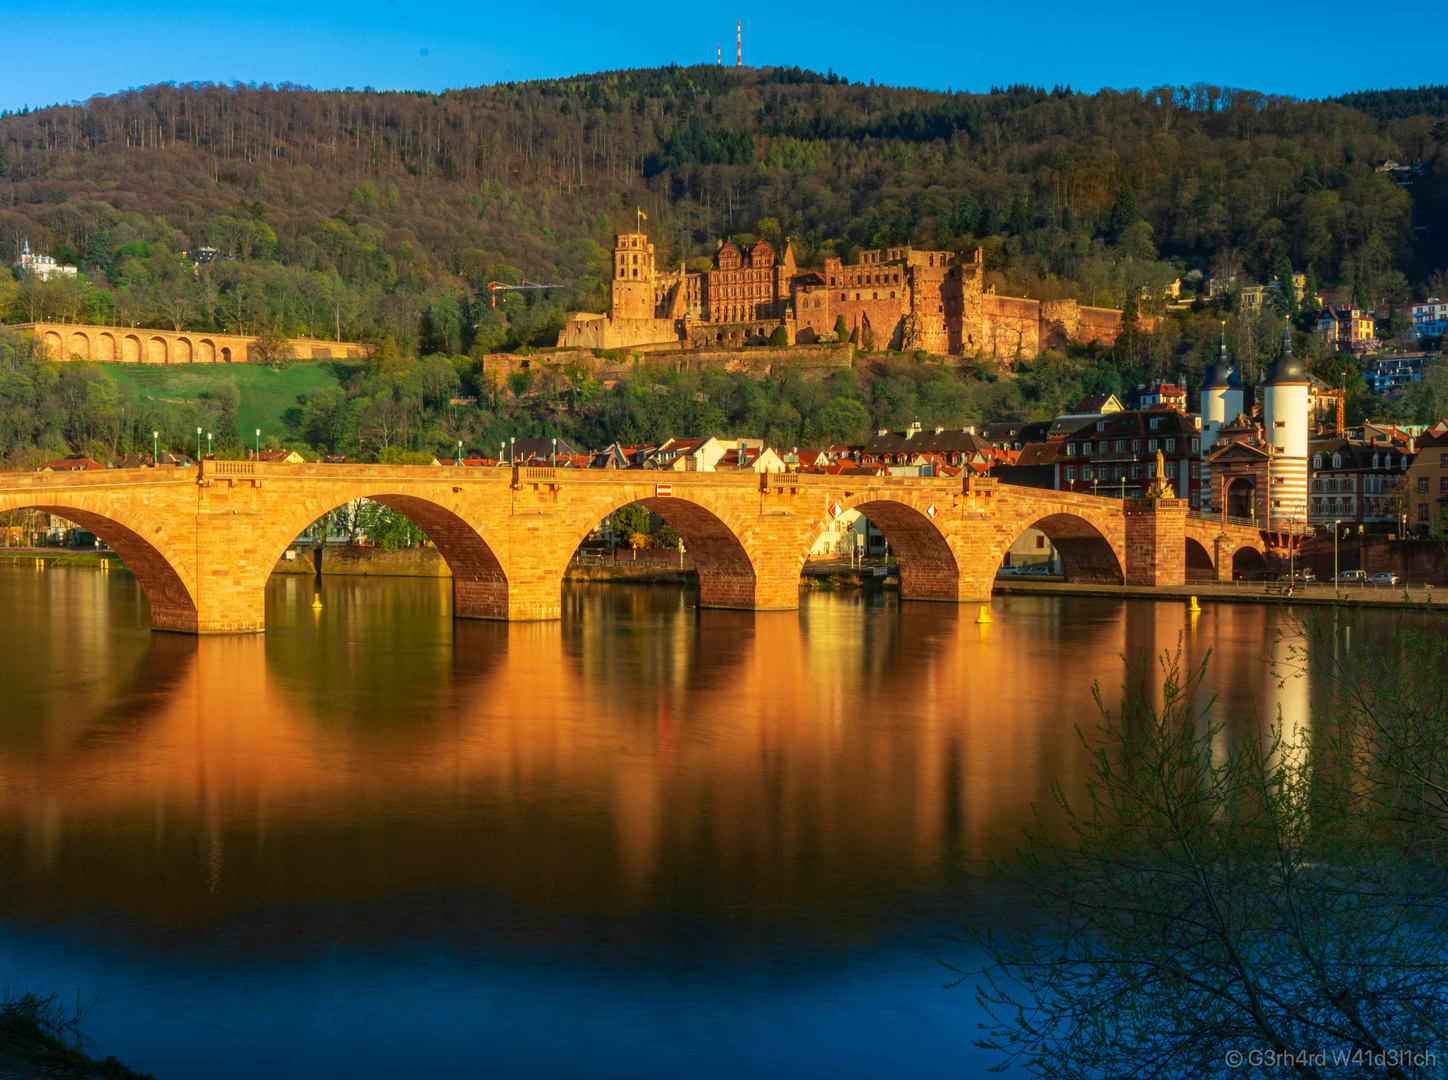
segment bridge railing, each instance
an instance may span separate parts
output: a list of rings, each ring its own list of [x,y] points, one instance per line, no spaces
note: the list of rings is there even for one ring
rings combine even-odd
[[[256,471],[255,463],[251,461],[206,461],[203,467],[206,473],[218,476],[254,475]]]

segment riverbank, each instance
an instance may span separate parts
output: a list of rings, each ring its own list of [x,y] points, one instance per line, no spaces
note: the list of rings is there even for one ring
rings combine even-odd
[[[66,1017],[55,998],[23,993],[10,998],[7,992],[7,1000],[0,1004],[0,1080],[38,1080],[57,1077],[96,1078],[103,1080],[155,1080],[150,1074],[138,1073],[111,1056],[101,1061],[92,1058],[61,1035],[73,1034],[76,1024]]]
[[[571,565],[564,575],[564,581],[587,582],[600,582],[616,584],[692,584],[697,580],[694,569],[668,569],[655,567],[603,566],[583,566]]]
[[[37,559],[42,560],[45,565],[99,569],[107,569],[111,563],[121,564],[115,553],[91,550],[50,547],[10,548],[0,549],[0,565],[34,565]]]
[[[1269,591],[1268,585],[1275,589],[1280,583],[1190,583],[1180,586],[1122,586],[1076,584],[1065,582],[1011,580],[1007,582],[997,581],[993,593],[1074,596],[1100,596],[1188,601],[1193,595],[1201,602],[1327,606],[1343,603],[1386,608],[1421,606],[1448,600],[1448,592],[1427,586],[1360,586],[1323,584],[1297,585],[1291,594]]]

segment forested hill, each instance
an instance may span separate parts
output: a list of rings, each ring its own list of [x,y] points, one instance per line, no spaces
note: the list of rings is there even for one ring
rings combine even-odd
[[[81,266],[89,281],[51,292],[12,284],[11,320],[42,315],[374,338],[388,335],[416,350],[449,352],[549,340],[566,308],[603,307],[609,237],[644,213],[664,264],[698,263],[725,237],[794,236],[803,261],[889,242],[962,250],[984,241],[990,269],[1010,291],[1115,304],[1138,287],[1119,271],[1125,256],[1209,271],[1216,264],[1264,279],[1285,261],[1374,302],[1402,303],[1448,260],[1448,129],[1441,90],[1370,92],[1335,101],[1298,101],[1212,86],[1089,94],[1017,87],[976,95],[863,85],[794,69],[670,67],[425,94],[210,85],[160,86],[0,117],[0,243],[10,263],[24,242]],[[549,302],[509,304],[506,318],[475,298],[488,281],[528,279],[567,286]],[[228,255],[195,278],[178,252],[211,245]],[[1408,187],[1374,168],[1388,157],[1422,166]]]

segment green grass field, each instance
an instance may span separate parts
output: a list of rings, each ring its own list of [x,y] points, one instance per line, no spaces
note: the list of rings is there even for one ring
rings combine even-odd
[[[285,411],[300,406],[299,398],[342,383],[357,370],[357,365],[338,361],[308,361],[287,364],[280,371],[259,365],[162,365],[104,364],[104,368],[133,399],[151,398],[176,401],[201,399],[217,382],[232,381],[240,392],[241,404],[238,425],[250,446],[252,432],[260,427],[264,436],[275,435],[287,440],[292,435],[281,419]]]

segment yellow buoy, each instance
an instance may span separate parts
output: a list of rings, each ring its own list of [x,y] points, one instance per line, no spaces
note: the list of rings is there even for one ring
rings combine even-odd
[[[980,605],[979,612],[975,622],[978,624],[984,624],[994,622],[989,613],[988,605]]]
[[[319,593],[314,593],[314,598],[311,607],[314,609],[321,609],[323,605]]]
[[[1189,601],[1188,610],[1191,612],[1200,612],[1201,610],[1196,596],[1191,596]]]

